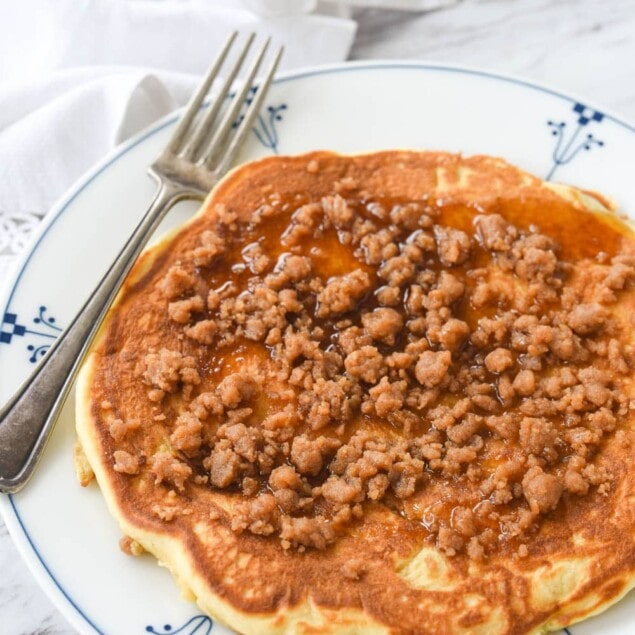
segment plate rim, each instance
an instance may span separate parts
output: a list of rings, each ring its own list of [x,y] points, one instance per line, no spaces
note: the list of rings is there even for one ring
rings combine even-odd
[[[476,66],[431,61],[398,59],[394,60],[360,60],[298,68],[280,73],[274,80],[273,84],[282,84],[286,82],[324,75],[363,70],[404,70],[408,69],[463,74],[500,81],[544,93],[571,103],[581,103],[600,112],[609,120],[631,133],[635,133],[635,126],[625,118],[573,92],[566,92],[553,88],[548,84],[534,81],[515,74],[501,73]],[[111,165],[149,138],[175,122],[186,106],[182,106],[165,115],[110,151],[75,181],[52,206],[24,252],[9,270],[8,283],[0,297],[0,316],[7,311],[29,263],[49,231],[78,196]],[[84,633],[87,626],[100,635],[104,633],[75,602],[50,569],[31,537],[21,517],[14,500],[15,495],[11,494],[6,496],[0,495],[0,515],[4,521],[11,539],[34,579],[63,617],[80,633]]]

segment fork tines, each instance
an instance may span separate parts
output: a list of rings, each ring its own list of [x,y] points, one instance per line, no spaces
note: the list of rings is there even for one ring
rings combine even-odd
[[[244,64],[256,35],[250,34],[240,50],[236,59],[226,70],[219,91],[215,94],[206,109],[202,107],[216,79],[223,75],[224,63],[238,36],[234,31],[228,38],[209,70],[203,82],[191,98],[183,115],[166,149],[166,153],[207,169],[220,176],[226,171],[259,112],[280,60],[283,50],[281,46],[275,53],[261,81],[256,85],[254,81],[272,40],[268,37],[254,57],[237,93],[231,93],[231,88]],[[243,116],[238,119],[245,103],[248,107]]]

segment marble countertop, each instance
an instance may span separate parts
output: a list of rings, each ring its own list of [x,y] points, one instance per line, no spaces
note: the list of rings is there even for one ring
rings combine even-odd
[[[589,102],[597,104],[630,121],[635,121],[635,30],[635,12],[632,0],[465,0],[450,8],[426,13],[356,9],[353,15],[360,26],[350,59],[421,59],[475,66],[498,72],[515,74],[580,96]],[[67,635],[75,632],[37,585],[11,541],[6,528],[0,519],[0,635]]]

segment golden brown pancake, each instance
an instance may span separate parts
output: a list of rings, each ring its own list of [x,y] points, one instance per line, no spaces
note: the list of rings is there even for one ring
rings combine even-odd
[[[633,342],[635,259],[632,232],[593,195],[546,183],[496,158],[396,151],[350,157],[327,153],[262,159],[234,170],[212,191],[198,214],[177,233],[145,252],[105,322],[80,375],[77,393],[77,427],[80,443],[109,506],[127,538],[126,549],[151,551],[209,615],[242,633],[525,633],[553,631],[607,608],[635,584]]]

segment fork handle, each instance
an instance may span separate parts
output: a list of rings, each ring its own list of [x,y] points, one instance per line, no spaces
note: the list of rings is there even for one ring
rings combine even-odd
[[[147,241],[171,207],[180,200],[195,197],[195,193],[187,191],[169,182],[162,182],[154,199],[144,216],[109,269],[72,322],[51,347],[34,371],[0,411],[0,492],[13,493],[21,489],[30,477],[41,455],[56,420],[69,392],[85,354],[125,278]]]

